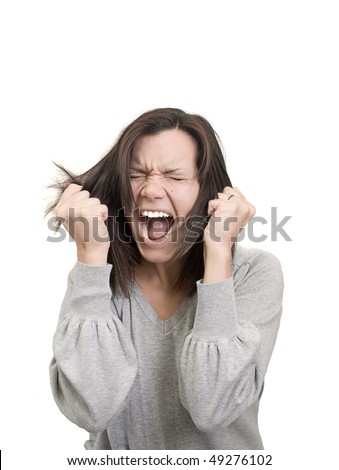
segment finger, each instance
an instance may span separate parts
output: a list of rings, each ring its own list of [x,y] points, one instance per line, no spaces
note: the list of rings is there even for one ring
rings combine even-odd
[[[221,194],[225,197],[226,195],[228,199],[231,195],[235,195],[239,196],[239,194],[238,192],[234,190],[235,189],[229,186],[226,186],[223,190],[223,192],[217,194]]]
[[[84,201],[90,198],[90,194],[89,191],[85,190],[81,190],[80,192],[73,193],[72,195],[66,198],[62,198],[62,204],[74,205],[72,204],[75,203],[79,201]]]
[[[212,199],[214,200],[210,200],[208,204],[208,216],[210,216],[219,208],[222,203],[222,200],[220,199]]]
[[[217,193],[219,199],[220,198],[226,199],[231,195],[237,195],[238,197],[238,193],[234,194],[234,191],[227,191],[223,190],[223,192]]]
[[[233,188],[230,186],[226,186],[225,188],[224,186],[223,193],[224,194],[231,194],[231,192]]]
[[[69,200],[64,204],[58,207],[55,212],[57,217],[61,217],[65,219],[84,216],[84,213],[88,214],[87,208],[91,208],[93,215],[97,215],[95,206],[99,206],[102,204],[98,198],[87,198],[87,199],[75,201],[72,201],[70,205]]]
[[[231,190],[234,188],[231,186],[225,186],[223,190],[224,191]]]
[[[78,201],[83,203],[90,198],[90,194],[89,192],[85,190],[80,190],[82,191],[74,193],[68,197],[64,197],[64,195],[61,197],[55,209],[56,212],[59,212],[61,210],[68,210],[69,207],[74,207]]]
[[[232,192],[232,193],[228,191],[226,192],[218,193],[218,198],[224,201],[228,201],[229,200],[233,197],[239,197],[237,198],[243,197],[240,194]]]
[[[250,208],[250,214],[251,218],[254,217],[255,213],[256,215],[256,210],[255,206],[251,205],[253,204],[248,203]]]
[[[244,194],[242,193],[238,187],[233,187],[232,189],[237,193],[244,198],[245,198]]]
[[[90,218],[98,217],[104,219],[102,220],[106,220],[108,216],[108,208],[106,205],[102,204],[97,204],[93,206],[89,206],[81,208],[81,214],[83,217]]]
[[[82,208],[90,207],[102,204],[98,198],[87,198],[85,199],[80,199],[76,201],[72,201],[71,205],[70,203],[69,205],[68,201],[60,207],[61,211],[64,207],[64,209],[68,210],[72,209],[79,210]]]
[[[227,186],[223,189],[223,193],[228,194],[236,194],[243,195],[239,189],[240,188],[235,187]]]
[[[70,183],[66,182],[67,186],[66,186],[64,191],[63,192],[62,197],[64,196],[67,198],[71,196],[71,195],[81,191],[83,187],[84,186],[73,183],[69,184]]]
[[[74,184],[70,184],[64,191],[61,196],[57,206],[55,207],[59,207],[59,206],[64,204],[65,201],[69,200],[69,199],[82,191],[82,186]]]
[[[224,199],[226,198],[228,200],[232,198],[233,197],[239,197],[245,200],[246,200],[245,196],[243,194],[237,187],[233,187],[233,188],[226,186],[228,187],[225,187],[222,194]]]

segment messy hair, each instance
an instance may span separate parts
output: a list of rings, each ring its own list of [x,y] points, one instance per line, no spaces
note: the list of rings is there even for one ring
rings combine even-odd
[[[134,269],[142,259],[125,215],[132,212],[134,203],[130,179],[130,164],[137,141],[144,136],[156,135],[165,130],[178,129],[187,133],[194,139],[197,145],[196,163],[200,188],[198,196],[178,236],[175,258],[180,260],[181,270],[175,287],[187,286],[190,293],[194,293],[196,281],[203,277],[204,267],[202,238],[205,228],[208,222],[207,211],[209,200],[216,198],[218,192],[222,192],[225,186],[232,186],[225,164],[225,160],[220,140],[209,122],[202,116],[195,114],[189,114],[179,109],[171,108],[160,108],[143,113],[123,130],[114,145],[102,159],[85,173],[76,175],[59,164],[56,164],[62,175],[56,186],[60,193],[46,210],[46,215],[54,210],[67,184],[73,183],[81,185],[94,197],[99,198],[101,203],[107,205],[108,209],[107,227],[111,241],[107,260],[112,266],[110,281],[112,291],[115,295],[120,290],[125,296],[129,296],[130,284],[134,277]]]

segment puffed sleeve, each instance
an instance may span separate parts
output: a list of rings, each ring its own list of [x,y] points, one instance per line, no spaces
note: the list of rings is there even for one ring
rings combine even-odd
[[[61,309],[58,326],[53,339],[53,348],[54,356],[50,365],[50,378],[54,398],[62,413],[71,421],[90,432],[98,432],[107,428],[108,424],[121,409],[129,393],[137,372],[137,360],[135,351],[130,337],[112,306],[112,297],[109,281],[112,265],[100,266],[90,266],[77,262],[68,277],[68,288]]]
[[[282,308],[283,280],[280,263],[274,255],[261,250],[252,260],[239,267],[238,272],[241,281],[235,286],[234,277],[229,279],[210,284],[197,283],[198,302],[194,324],[184,343],[179,372],[179,390],[181,402],[190,414],[195,424],[201,431],[209,432],[226,427],[241,415],[258,397],[263,386],[265,375],[277,336]]]

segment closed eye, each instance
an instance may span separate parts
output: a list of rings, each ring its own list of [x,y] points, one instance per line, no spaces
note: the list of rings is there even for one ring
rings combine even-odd
[[[145,177],[145,175],[141,175],[140,173],[140,175],[134,174],[135,175],[130,175],[130,178],[133,179],[144,177]]]
[[[147,176],[143,174],[137,175],[139,174],[132,174],[131,176],[130,174],[130,179],[136,179],[145,178]],[[167,176],[167,178],[168,178],[175,181],[183,181],[186,179],[172,176]]]
[[[172,176],[169,177],[169,178],[176,181],[183,181],[184,179],[185,178],[180,178]]]

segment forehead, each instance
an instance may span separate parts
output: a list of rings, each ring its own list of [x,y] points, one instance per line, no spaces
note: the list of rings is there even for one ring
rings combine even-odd
[[[181,166],[195,166],[197,151],[197,144],[191,135],[178,129],[164,130],[155,135],[148,135],[140,137],[136,143],[132,157],[132,162],[135,164],[164,164],[169,165],[178,164],[180,161]]]

